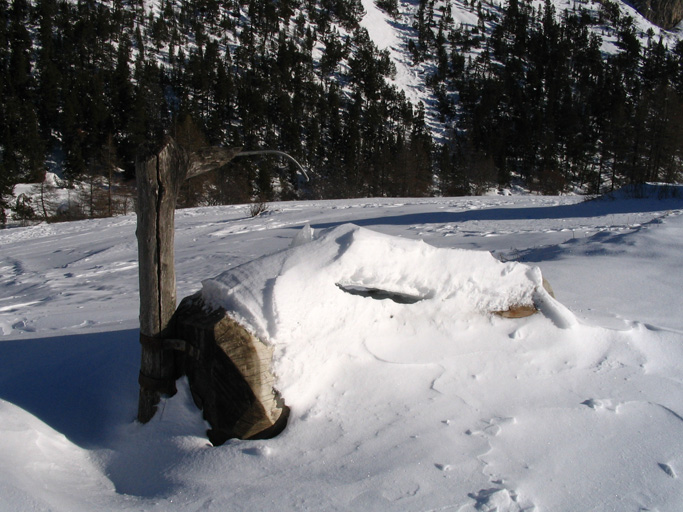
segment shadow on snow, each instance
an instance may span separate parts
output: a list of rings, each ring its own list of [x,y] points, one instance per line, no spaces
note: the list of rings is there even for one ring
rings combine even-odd
[[[679,199],[657,200],[618,200],[600,199],[568,205],[547,206],[520,208],[513,207],[507,208],[496,208],[459,211],[445,211],[420,213],[359,219],[351,222],[362,227],[382,225],[405,226],[427,224],[443,224],[473,221],[536,220],[602,217],[608,215],[662,211],[672,208],[683,208],[683,201]],[[346,220],[342,222],[330,222],[311,225],[317,229],[331,228],[350,221]]]
[[[139,330],[134,329],[120,331],[71,335],[23,340],[0,341],[0,397],[24,409],[81,447],[88,448],[101,446],[103,442],[115,428],[134,420],[138,389],[137,378],[139,367]]]

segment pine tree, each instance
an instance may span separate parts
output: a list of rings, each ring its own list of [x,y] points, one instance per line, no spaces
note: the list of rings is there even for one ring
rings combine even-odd
[[[53,20],[57,11],[56,5],[53,0],[42,0],[38,5],[38,11],[40,18],[40,48],[36,64],[38,75],[38,97],[37,101],[42,138],[51,143],[53,129],[59,124],[60,101],[59,94],[62,87],[62,74],[57,64],[58,60],[54,37],[54,27]]]
[[[86,171],[86,158],[84,154],[84,131],[82,127],[83,117],[82,104],[78,95],[78,89],[72,86],[66,96],[64,102],[62,118],[62,135],[63,147],[65,155],[64,170],[65,177],[71,180],[75,180],[84,175]]]
[[[8,7],[7,0],[0,0],[0,118],[4,119],[8,119],[8,115],[6,107],[6,99],[8,87],[9,45],[8,22]],[[8,132],[6,123],[0,123],[5,125],[4,127],[0,125],[0,226],[4,227],[7,221],[5,211],[9,206],[9,202],[7,198],[12,194],[15,178],[11,169],[7,167],[6,163],[8,152]]]

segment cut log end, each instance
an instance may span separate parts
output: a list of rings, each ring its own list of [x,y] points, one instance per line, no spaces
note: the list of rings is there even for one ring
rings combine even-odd
[[[493,314],[500,317],[512,319],[523,318],[533,315],[539,311],[535,304],[517,304],[504,311],[494,311]],[[544,289],[551,297],[555,298],[554,292],[549,282],[543,276],[542,285]]]
[[[221,444],[230,438],[249,439],[262,439],[276,436],[285,428],[289,411],[283,400],[274,388],[274,376],[271,369],[272,359],[272,348],[261,341],[228,315],[222,308],[212,309],[206,307],[198,293],[183,300],[178,309],[174,320],[176,336],[187,341],[188,349],[183,362],[194,400],[203,411],[204,417],[212,427],[208,434],[210,440],[214,445]]]
[[[496,311],[492,313],[503,318],[509,318],[511,319],[528,317],[538,312],[538,309],[533,305],[515,305],[504,311]]]

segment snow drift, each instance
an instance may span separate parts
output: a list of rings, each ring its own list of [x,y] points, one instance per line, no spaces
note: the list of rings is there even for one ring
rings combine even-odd
[[[262,340],[276,346],[274,366],[279,388],[289,403],[319,387],[328,385],[336,372],[345,371],[339,361],[360,357],[367,349],[368,344],[385,344],[400,351],[419,352],[422,344],[415,336],[451,344],[460,330],[466,330],[471,323],[496,323],[491,314],[521,307],[538,308],[560,329],[577,324],[572,313],[555,301],[544,287],[540,269],[515,262],[499,262],[489,252],[434,247],[422,242],[383,234],[348,224],[325,231],[314,239],[311,227],[307,225],[293,241],[292,248],[245,264],[203,282],[202,296],[207,303],[226,310]]]

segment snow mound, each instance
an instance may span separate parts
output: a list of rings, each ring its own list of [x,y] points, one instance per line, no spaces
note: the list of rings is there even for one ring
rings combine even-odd
[[[96,464],[91,460],[88,452],[72,443],[62,434],[56,431],[26,411],[0,398],[0,416],[2,420],[0,427],[0,452],[3,458],[3,463],[0,467],[0,510],[85,510],[93,505],[89,497],[113,493],[113,486],[101,473]],[[6,499],[14,505],[5,509],[3,505]]]
[[[381,358],[404,357],[409,360],[419,360],[424,344],[415,343],[416,337],[451,342],[457,332],[466,330],[474,324],[484,328],[500,320],[490,313],[506,311],[515,306],[535,304],[556,327],[567,328],[577,323],[572,314],[545,292],[540,269],[515,262],[501,263],[488,252],[434,247],[423,242],[382,234],[347,223],[314,236],[309,226],[305,227],[289,249],[239,266],[203,283],[202,296],[207,303],[224,308],[267,343],[275,345],[275,371],[278,376],[278,387],[289,402],[287,391],[296,387],[295,397],[323,374],[330,375],[339,369],[330,361],[367,356],[369,344],[376,347],[369,352]]]

